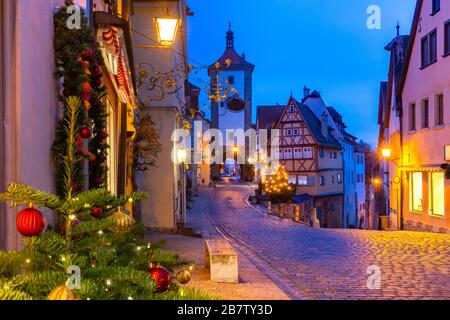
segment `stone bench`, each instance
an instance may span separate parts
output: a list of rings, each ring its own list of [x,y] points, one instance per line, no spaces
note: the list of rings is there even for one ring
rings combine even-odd
[[[205,266],[210,269],[210,278],[211,282],[222,283],[238,283],[238,259],[237,254],[227,240],[222,239],[218,240],[205,240]]]

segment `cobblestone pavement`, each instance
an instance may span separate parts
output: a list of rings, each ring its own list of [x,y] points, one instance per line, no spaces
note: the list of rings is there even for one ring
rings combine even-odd
[[[243,201],[254,189],[241,185],[219,185],[209,203],[209,217],[217,229],[232,240],[246,255],[256,265],[293,299],[450,299],[450,235],[410,232],[389,232],[354,230],[315,229],[300,225],[294,222],[259,213],[250,207]],[[368,289],[368,266],[379,266],[381,273],[381,289]]]

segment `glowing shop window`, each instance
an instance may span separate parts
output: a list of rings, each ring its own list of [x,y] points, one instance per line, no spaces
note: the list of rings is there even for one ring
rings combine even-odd
[[[445,180],[444,173],[440,172],[434,172],[431,174],[430,193],[430,201],[431,205],[430,210],[430,214],[440,216],[445,216],[445,190],[444,192],[445,184]]]
[[[422,212],[423,208],[423,204],[422,179],[422,172],[412,172],[410,175],[410,210],[418,212]]]

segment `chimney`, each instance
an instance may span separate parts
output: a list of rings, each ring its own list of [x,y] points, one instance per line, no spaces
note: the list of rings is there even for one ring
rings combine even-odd
[[[306,86],[305,84],[303,91],[303,97],[305,98],[309,96],[310,94],[310,89],[306,87]]]
[[[246,54],[244,53],[242,53],[242,58],[245,62],[246,58]]]
[[[328,139],[328,117],[325,111],[321,116],[321,132],[325,139]]]

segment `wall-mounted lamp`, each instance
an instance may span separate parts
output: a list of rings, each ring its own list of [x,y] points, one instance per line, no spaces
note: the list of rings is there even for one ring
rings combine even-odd
[[[159,41],[161,45],[165,47],[170,46],[175,42],[176,34],[178,29],[179,21],[180,20],[173,18],[156,18],[154,19]]]
[[[383,147],[381,151],[383,158],[390,158],[392,154],[392,149],[387,147],[384,148]]]

